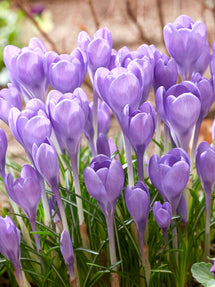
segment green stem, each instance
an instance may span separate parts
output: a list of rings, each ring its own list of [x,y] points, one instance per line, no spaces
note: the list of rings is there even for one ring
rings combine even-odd
[[[50,224],[51,220],[49,209],[47,197],[45,189],[45,185],[43,177],[38,173],[39,178],[40,180],[41,192],[41,196],[42,202],[44,213],[44,221],[45,225],[49,226],[48,225]]]
[[[36,246],[38,253],[42,252],[41,251],[41,246],[38,234],[33,234]],[[37,232],[36,222],[35,217],[34,219],[30,219],[29,218],[32,229],[33,232]]]
[[[208,257],[210,256],[210,221],[211,203],[211,192],[205,192],[205,200],[206,204],[205,217],[205,260],[208,261]]]
[[[82,201],[80,197],[81,196],[80,187],[79,176],[78,171],[77,158],[77,154],[72,154],[71,156],[70,154],[71,163],[72,167],[73,177],[75,188],[75,193],[79,196],[77,197],[76,197],[78,213],[79,221],[79,225],[82,225],[84,222],[84,216],[82,204]]]
[[[173,245],[173,249],[177,250],[178,248],[177,230],[177,227],[173,225],[175,225],[175,221],[173,219],[171,222],[172,227],[173,226],[175,227],[172,229],[172,233],[173,241],[172,239]],[[179,252],[175,251],[175,257],[177,268],[179,264],[178,256],[178,253]],[[176,211],[174,209],[172,213],[173,215],[174,216],[176,215]]]

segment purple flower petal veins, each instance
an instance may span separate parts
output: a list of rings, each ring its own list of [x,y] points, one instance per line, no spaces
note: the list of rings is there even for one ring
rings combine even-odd
[[[41,40],[36,38],[32,38],[29,43],[29,46],[22,49],[16,47],[11,45],[5,47],[4,52],[4,61],[9,73],[9,77],[11,82],[13,83],[23,96],[26,103],[33,98],[38,98],[44,101],[45,97],[48,87],[48,81],[45,76],[44,65],[44,56],[47,51],[45,45]]]
[[[153,213],[156,221],[159,227],[164,230],[168,230],[170,225],[172,214],[172,209],[171,205],[167,202],[166,202],[162,205],[160,202],[156,201],[153,206]]]
[[[153,185],[157,188],[163,198],[164,201],[168,201],[172,206],[173,214],[175,214],[179,203],[181,198],[182,192],[185,188],[189,179],[190,171],[190,162],[189,158],[187,154],[183,149],[175,148],[159,158],[156,154],[152,156],[149,162],[149,176]]]
[[[206,27],[204,23],[199,21],[195,22],[189,17],[185,15],[181,15],[172,23],[167,24],[164,28],[163,32],[165,44],[167,49],[169,53],[175,60],[178,66],[178,70],[180,75],[183,80],[190,80],[193,73],[198,72],[203,73],[206,69],[209,63],[210,51],[209,46],[207,40],[207,34]],[[205,59],[203,62],[201,58]]]
[[[114,213],[116,202],[123,188],[124,182],[124,172],[120,162],[114,159],[112,160],[105,155],[100,154],[93,159],[89,167],[86,168],[84,172],[84,179],[86,187],[91,196],[97,200],[100,207],[103,213],[107,215],[109,212]]]
[[[64,259],[64,261],[67,267],[70,274],[70,275],[74,275],[74,254],[72,242],[70,237],[67,231],[65,230],[64,229],[61,235],[60,244],[60,246],[61,252]]]
[[[0,236],[0,253],[2,253],[7,259],[11,261],[14,266],[15,270],[19,269],[21,268],[20,255],[21,254],[20,247],[20,232],[18,228],[15,225],[12,219],[11,219],[8,215],[4,218],[0,216],[0,231],[1,229]]]
[[[17,179],[14,181],[12,176],[11,174],[7,174],[5,178],[5,186],[9,196],[14,201],[20,206],[25,213],[26,215],[29,219],[31,221],[36,219],[37,210],[38,206],[41,196],[41,189],[40,180],[34,168],[28,165],[23,165],[21,173],[21,177]]]

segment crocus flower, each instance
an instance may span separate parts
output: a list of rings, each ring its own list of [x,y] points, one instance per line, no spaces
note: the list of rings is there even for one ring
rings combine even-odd
[[[98,109],[97,120],[98,134],[103,133],[101,134],[106,134],[108,131],[110,127],[110,111],[107,105],[99,99],[98,100]],[[94,143],[94,136],[93,117],[93,112],[94,106],[93,101],[90,105],[90,108],[88,112],[88,117],[85,124],[84,130],[84,134],[88,141],[90,146],[93,157],[97,155],[96,154]]]
[[[99,29],[94,35],[91,39],[87,32],[83,31],[79,33],[77,42],[78,46],[79,47],[86,53],[88,62],[88,69],[90,77],[92,82],[96,71],[99,67],[108,67],[109,64],[111,59],[112,51],[112,37],[111,33],[107,27]]]
[[[20,247],[20,232],[18,228],[15,225],[12,219],[11,219],[8,215],[4,218],[0,216],[0,252],[4,256],[13,264],[15,271],[16,279],[19,286],[20,287],[30,287],[30,285],[26,279],[24,272],[22,271],[22,267],[20,259],[21,252]]]
[[[5,164],[6,160],[7,144],[7,137],[3,129],[0,129],[0,175],[2,178],[4,182],[5,174]]]
[[[61,94],[61,92],[54,90],[49,93],[47,100],[49,116],[51,120],[55,133],[62,151],[67,150],[70,156],[77,153],[80,145],[81,135],[84,130],[85,125],[88,115],[89,105],[87,97],[85,93],[82,89],[79,88],[74,91],[73,95],[72,93]],[[65,118],[65,114],[67,115]]]
[[[139,245],[141,253],[142,261],[145,270],[145,274],[147,285],[148,286],[149,286],[151,270],[150,264],[148,258],[148,254],[143,250],[147,248],[148,248],[146,244],[144,246],[144,235],[147,222],[150,209],[150,195],[148,189],[146,185],[143,181],[139,181],[136,185],[137,186],[129,187],[131,186],[126,186],[125,191],[125,200],[127,208],[133,219],[137,228],[139,240]]]
[[[4,218],[0,216],[0,231],[1,229],[0,238],[0,252],[10,261],[11,261],[14,266],[15,270],[18,268],[19,269],[21,268],[20,255],[21,254],[20,247],[20,232],[18,228],[15,225],[12,219],[11,219],[8,215]]]
[[[10,111],[12,107],[16,107],[19,110],[23,109],[22,108],[22,103],[20,94],[16,87],[12,84],[8,84],[8,88],[3,88],[5,89],[0,90],[0,119],[3,120],[8,126],[8,119]]]
[[[178,66],[178,70],[180,75],[183,80],[190,80],[193,73],[199,72],[203,73],[206,69],[209,63],[210,52],[209,45],[207,41],[207,34],[206,27],[204,23],[199,21],[195,22],[189,17],[185,15],[181,15],[173,22],[175,23],[170,23],[165,26],[163,31],[165,44],[167,49],[169,53],[175,60]]]
[[[135,51],[132,52],[126,47],[121,48],[118,52],[116,58],[116,66],[118,66],[128,68],[137,76],[141,84],[141,99],[140,104],[141,104],[147,100],[151,84],[152,84],[153,76],[154,63],[154,59],[152,47],[145,44],[143,44]]]
[[[40,180],[34,168],[29,165],[23,165],[21,172],[21,177],[14,181],[12,174],[7,174],[5,178],[5,184],[6,190],[10,198],[20,206],[30,221],[31,225],[33,231],[37,231],[36,224],[36,217],[38,206],[41,196],[41,189]],[[41,250],[40,242],[39,239],[38,234],[34,234],[35,241],[38,252]]]
[[[214,260],[212,268],[211,267],[210,272],[214,274],[214,278],[215,276],[215,260]]]
[[[64,230],[61,235],[60,243],[60,247],[62,255],[64,259],[64,261],[68,269],[68,270],[70,276],[70,280],[71,282],[76,280],[75,276],[74,267],[74,263],[75,259],[74,254],[72,242],[68,232],[65,230]]]
[[[51,123],[45,111],[45,104],[38,99],[31,99],[27,104],[25,109],[21,112],[15,107],[11,109],[9,116],[9,126],[12,133],[16,140],[23,146],[27,153],[30,159],[32,160],[32,147],[35,142],[38,146],[44,141],[46,137],[50,137],[52,128]]]
[[[198,73],[197,73],[193,75],[192,80],[196,85],[199,90],[200,94],[201,108],[199,117],[196,123],[193,141],[193,144],[191,154],[191,167],[193,164],[193,162],[195,158],[196,149],[201,125],[203,120],[207,115],[209,111],[209,110],[213,103],[215,99],[215,95],[212,83],[212,80],[208,80],[208,79],[203,77]]]
[[[14,182],[13,177],[11,174],[7,174],[6,177],[5,181],[6,189],[10,198],[18,204],[23,210],[29,219],[30,221],[36,219],[36,217],[38,206],[41,196],[41,190],[40,181],[38,177],[38,175],[34,168],[29,165],[24,165],[22,168],[21,173],[21,177],[15,180]]]
[[[76,88],[80,87],[85,77],[87,69],[86,57],[80,49],[76,48],[71,54],[65,54],[59,55],[53,51],[46,53],[45,58],[45,62],[44,64],[46,76],[47,76],[53,89],[57,90],[63,93],[73,92]]]
[[[189,179],[190,171],[190,161],[188,156],[186,152],[179,148],[174,148],[160,158],[159,159],[158,155],[154,155],[150,158],[149,165],[149,176],[153,185],[155,186],[160,193],[164,201],[168,201],[172,207],[173,215],[176,215],[176,211],[180,201],[182,194],[182,192],[185,188]]]
[[[167,202],[164,202],[163,206],[160,202],[156,201],[153,206],[153,213],[156,221],[158,225],[163,231],[165,241],[166,245],[168,241],[168,230],[170,225],[172,214],[172,209],[171,205]]]
[[[100,154],[94,158],[90,164],[90,166],[85,169],[84,174],[84,179],[86,187],[89,193],[98,203],[106,219],[108,231],[110,251],[111,263],[112,264],[116,263],[116,259],[115,244],[113,223],[114,213],[116,206],[117,199],[120,195],[123,188],[124,182],[124,172],[121,164],[117,160],[111,159],[105,155]]]
[[[47,138],[46,139],[43,143],[38,146],[34,143],[32,150],[32,155],[35,166],[40,174],[46,181],[49,185],[53,191],[58,205],[63,224],[64,228],[68,231],[68,228],[67,221],[61,197],[59,191],[59,164],[56,150],[54,146],[51,141]]]
[[[128,105],[125,106],[121,117],[122,121],[121,126],[122,124],[122,129],[125,134],[129,140],[135,152],[137,159],[139,180],[143,180],[144,176],[143,165],[143,159],[144,153],[147,147],[151,141],[154,134],[156,122],[156,116],[155,111],[153,105],[149,102],[145,102],[136,110],[134,110]]]
[[[206,211],[205,222],[205,258],[210,255],[209,247],[210,245],[210,223],[211,201],[211,197],[213,189],[215,182],[215,148],[210,146],[207,142],[201,142],[197,149],[196,156],[196,166],[197,172],[202,184],[205,194]]]
[[[191,139],[193,129],[199,117],[201,109],[200,91],[199,90],[194,83],[187,81],[173,86],[166,91],[163,87],[158,88],[156,94],[156,103],[157,111],[160,117],[169,128],[171,133],[172,138],[176,146],[182,148],[188,153],[190,139]]]
[[[77,162],[78,152],[80,144],[81,139],[81,135],[84,130],[88,116],[89,110],[89,105],[87,97],[85,93],[81,88],[77,88],[73,94],[69,93],[63,94],[55,90],[50,92],[47,99],[48,105],[48,109],[49,113],[55,133],[62,151],[67,150],[69,154],[71,161],[72,168],[76,194],[81,195],[79,178]],[[85,223],[81,198],[77,196],[78,213],[80,226]],[[82,234],[83,243],[84,241],[84,234]],[[65,114],[67,115],[65,118]]]
[[[127,208],[133,219],[137,227],[139,238],[140,249],[142,253],[142,250],[144,242],[144,235],[150,209],[150,195],[147,187],[145,183],[141,181],[140,181],[135,185],[137,186],[132,187],[126,186],[125,191],[125,199]]]
[[[128,104],[135,109],[139,106],[141,98],[141,88],[139,80],[134,73],[125,68],[121,67],[117,67],[111,71],[105,68],[99,68],[96,73],[94,81],[95,83],[95,87],[99,95],[112,111],[117,120],[121,123],[121,116],[124,106]]]
[[[210,56],[210,70],[212,77],[213,88],[214,86],[215,88],[215,41],[212,46],[212,54]]]
[[[157,88],[161,86],[163,86],[166,90],[170,88],[172,86],[176,84],[177,80],[177,67],[176,63],[174,59],[169,57],[163,53],[159,51],[152,44],[152,48],[154,56],[154,74],[153,78],[152,85],[154,92],[156,92]]]
[[[44,44],[40,39],[36,38],[32,38],[29,43],[28,47],[21,49],[11,45],[5,47],[4,52],[4,61],[8,71],[10,80],[17,88],[21,93],[26,103],[33,98],[38,98],[44,101],[45,97],[48,87],[48,82],[45,76],[44,67],[44,56],[47,50]]]

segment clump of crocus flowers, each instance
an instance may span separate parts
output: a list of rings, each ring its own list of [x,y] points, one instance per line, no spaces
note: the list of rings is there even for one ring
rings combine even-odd
[[[36,252],[41,258],[42,273],[46,270],[40,235],[37,228],[38,206],[44,211],[43,224],[58,234],[56,245],[67,268],[70,286],[80,286],[90,275],[90,270],[85,279],[78,275],[79,254],[81,247],[87,262],[92,260],[91,271],[97,259],[91,257],[93,242],[91,242],[93,221],[89,219],[88,206],[89,202],[102,212],[107,225],[103,227],[102,236],[107,238],[105,242],[109,247],[109,254],[105,253],[105,264],[109,267],[111,287],[121,286],[123,269],[119,270],[118,257],[122,265],[122,252],[116,230],[115,214],[121,219],[125,213],[127,218],[122,220],[120,229],[131,229],[130,237],[134,246],[137,238],[137,250],[140,254],[140,264],[144,270],[139,281],[141,286],[150,286],[152,272],[150,262],[151,258],[148,239],[151,220],[156,221],[164,236],[163,245],[175,250],[175,268],[179,268],[178,247],[178,231],[181,223],[186,224],[189,217],[190,194],[189,190],[195,164],[205,195],[205,257],[210,256],[210,228],[211,198],[215,180],[215,150],[209,143],[203,142],[197,147],[197,142],[201,124],[215,99],[215,58],[214,45],[211,56],[204,23],[193,21],[190,17],[183,15],[164,27],[164,41],[169,55],[162,54],[154,45],[141,45],[135,52],[124,46],[119,51],[113,50],[113,39],[108,28],[99,29],[91,38],[86,32],[81,32],[78,37],[78,47],[69,54],[59,55],[53,51],[48,52],[42,40],[35,38],[31,39],[28,46],[21,49],[14,46],[7,46],[4,50],[4,59],[11,83],[0,91],[0,117],[9,127],[14,137],[24,148],[30,162],[22,167],[20,176],[11,173],[6,164],[7,138],[3,130],[0,130],[0,174],[11,202],[23,235],[23,241],[28,243],[34,249],[22,218],[22,211],[30,222],[36,247]],[[19,286],[30,286],[22,269],[20,245],[20,232],[10,217],[0,218],[0,251],[14,266],[16,280]],[[119,124],[124,138],[120,148],[112,138],[108,139],[111,112]],[[82,133],[89,143],[91,155],[89,166],[80,174],[80,165],[84,164],[80,155]],[[81,86],[88,70],[93,90],[93,102],[89,103],[87,95]],[[155,150],[145,167],[147,150],[153,138],[156,145]],[[155,106],[147,100],[151,87],[155,97]],[[78,227],[81,241],[74,240],[74,225]],[[203,75],[210,63],[211,79],[206,79]],[[164,141],[161,141],[161,121],[164,127]],[[66,168],[62,162],[59,158],[65,158]],[[68,189],[63,189],[64,182]],[[22,108],[22,97],[25,103]],[[75,200],[71,201],[71,193]]]

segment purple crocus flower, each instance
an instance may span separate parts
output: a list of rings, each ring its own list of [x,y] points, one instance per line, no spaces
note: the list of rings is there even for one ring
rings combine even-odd
[[[180,201],[182,194],[182,192],[185,188],[189,179],[190,171],[190,161],[188,156],[186,152],[182,149],[178,148],[174,148],[160,158],[159,159],[158,155],[154,155],[150,158],[149,165],[149,176],[153,185],[155,186],[160,193],[164,201],[168,201],[172,207],[173,215],[176,215],[176,211]]]
[[[128,68],[130,70],[136,75],[139,80],[141,87],[141,99],[140,104],[141,104],[147,100],[151,84],[153,79],[154,59],[152,48],[150,46],[143,44],[145,45],[140,46],[137,50],[132,52],[126,47],[121,48],[118,52],[116,58],[116,66]]]
[[[156,221],[158,225],[163,231],[165,241],[166,245],[168,241],[168,231],[171,221],[172,213],[172,209],[171,205],[167,202],[164,202],[163,206],[160,202],[156,201],[153,206],[153,213]]]
[[[101,101],[99,98],[98,101],[98,134],[100,133],[107,134],[108,131],[110,127],[110,111],[106,103]],[[90,106],[92,113],[93,111],[93,102]]]
[[[211,197],[213,189],[215,182],[215,148],[210,146],[207,142],[201,142],[198,147],[197,149],[196,156],[196,166],[197,172],[202,184],[205,194],[206,213],[205,218],[205,258],[206,258],[211,255],[210,254],[210,223],[211,201]]]
[[[5,174],[5,164],[6,160],[7,144],[7,137],[3,129],[0,128],[0,175],[2,178],[4,182]]]
[[[35,166],[40,174],[46,181],[49,185],[53,191],[58,205],[64,229],[68,230],[67,220],[65,214],[64,208],[60,194],[58,185],[59,183],[59,164],[56,150],[54,146],[51,141],[47,138],[46,139],[43,143],[39,144],[41,145],[34,144],[32,150],[32,155]]]
[[[145,183],[141,181],[140,181],[135,185],[137,186],[132,187],[126,186],[125,191],[125,199],[127,208],[135,223],[137,228],[139,239],[139,243],[141,252],[141,256],[142,255],[144,240],[144,235],[147,221],[150,209],[150,195],[147,187]]]
[[[100,207],[105,216],[113,215],[115,208],[117,200],[122,190],[124,183],[124,172],[120,163],[116,160],[112,160],[105,155],[100,154],[93,159],[89,167],[86,168],[84,172],[84,179],[87,189],[91,196],[97,200]]]
[[[145,102],[140,106],[138,110],[134,110],[128,105],[125,106],[121,117],[122,121],[121,126],[122,124],[122,129],[125,134],[129,140],[135,152],[137,159],[139,180],[143,180],[144,176],[143,165],[143,158],[145,151],[147,147],[151,141],[154,134],[156,122],[156,116],[155,111],[153,105],[149,102]]]
[[[50,137],[52,128],[51,123],[45,111],[45,104],[38,99],[31,99],[27,104],[25,109],[21,112],[16,108],[12,108],[10,112],[8,122],[9,120],[9,126],[12,133],[16,140],[23,146],[27,153],[30,159],[32,159],[32,147],[35,142],[38,146],[44,141],[46,137]]]
[[[103,133],[101,134],[106,134],[108,131],[110,127],[110,111],[107,105],[99,99],[98,100],[98,112],[97,116],[98,134]],[[93,117],[93,112],[94,106],[93,101],[90,105],[90,108],[88,112],[88,116],[84,129],[84,134],[88,141],[90,146],[91,150],[93,156],[96,156],[96,153],[94,143],[94,136]]]
[[[213,265],[211,269],[210,268],[210,272],[214,274],[214,278],[215,276],[215,259],[213,262]]]
[[[79,88],[74,91],[73,95],[72,93],[61,94],[63,93],[55,90],[50,92],[47,99],[48,109],[49,115],[57,138],[62,151],[67,150],[70,156],[77,153],[80,145],[81,135],[84,130],[85,125],[87,117],[88,117],[89,105],[87,97],[85,93],[82,89]],[[65,114],[67,115],[65,118]]]
[[[107,27],[99,29],[94,35],[91,39],[87,32],[83,31],[79,33],[77,42],[78,46],[79,47],[86,53],[88,62],[88,69],[91,80],[93,82],[94,77],[96,70],[100,67],[108,67],[109,63],[110,63],[112,54],[112,37],[111,33]]]
[[[97,70],[94,81],[95,83],[95,87],[98,93],[103,100],[109,107],[118,121],[121,122],[121,116],[124,106],[128,104],[135,109],[139,106],[141,98],[141,88],[139,80],[134,73],[125,68],[121,67],[117,67],[111,71],[105,68],[101,68]]]
[[[3,120],[8,126],[8,119],[10,111],[12,107],[16,107],[19,110],[23,109],[22,108],[22,102],[20,94],[16,87],[12,84],[8,84],[8,88],[3,88],[5,89],[0,90],[0,119]]]
[[[163,86],[157,89],[156,96],[156,105],[158,114],[160,117],[169,128],[171,133],[172,138],[176,146],[182,148],[187,152],[189,148],[189,143],[191,138],[193,129],[199,117],[201,109],[200,91],[199,90],[194,83],[187,81],[175,85],[166,91]]]
[[[63,93],[73,92],[76,88],[80,87],[85,77],[87,69],[86,57],[78,47],[70,54],[65,54],[59,55],[53,51],[46,53],[45,57],[44,66],[46,75],[49,80],[51,85],[54,89],[59,91]]]
[[[213,88],[215,89],[215,41],[212,46],[212,54],[210,56],[210,70],[212,77]]]
[[[12,219],[11,219],[8,215],[4,218],[0,216],[0,231],[1,229],[0,238],[0,253],[1,253],[10,261],[11,261],[14,266],[15,270],[19,269],[21,268],[20,255],[21,254],[20,247],[20,232],[18,228],[15,225]]]
[[[16,279],[19,286],[30,287],[30,285],[26,279],[24,272],[22,271],[22,267],[20,259],[21,252],[20,247],[20,238],[21,238],[19,229],[16,227],[12,219],[8,216],[8,215],[4,218],[0,216],[0,231],[1,229],[0,236],[0,253],[8,259],[13,264],[15,271]]]
[[[28,47],[21,49],[11,45],[5,47],[4,52],[4,61],[8,71],[10,80],[17,88],[21,93],[26,103],[33,98],[38,98],[44,101],[45,97],[48,87],[48,82],[45,76],[44,67],[44,56],[47,50],[44,44],[40,39],[36,38],[32,38],[29,43]]]
[[[193,140],[193,144],[191,154],[191,166],[193,166],[193,162],[194,162],[197,144],[201,125],[203,120],[207,115],[209,111],[209,110],[213,103],[215,99],[215,96],[213,87],[212,80],[208,80],[208,79],[203,77],[198,73],[197,73],[193,75],[192,80],[196,85],[199,90],[200,94],[201,108],[199,117],[196,123],[194,135]]]
[[[211,193],[213,189],[213,187],[215,183],[215,148],[210,146],[209,143],[205,142],[201,142],[199,146],[198,147],[196,155],[196,169],[202,183],[202,185],[206,193]]]
[[[70,276],[70,280],[73,281],[77,279],[75,279],[74,264],[75,259],[72,242],[68,232],[65,230],[64,230],[61,235],[60,243],[60,247],[62,255],[64,259],[64,261],[68,269],[69,274]]]
[[[151,47],[153,51],[154,57],[154,75],[152,83],[152,86],[155,93],[158,88],[158,87],[163,86],[166,90],[170,88],[172,86],[176,84],[177,80],[177,76],[178,72],[177,71],[177,67],[176,63],[174,59],[169,57],[163,53],[159,51],[152,45]]]
[[[198,72],[203,73],[206,69],[209,63],[209,59],[210,53],[209,45],[207,41],[207,34],[206,27],[204,23],[199,21],[195,22],[189,17],[185,15],[181,15],[173,22],[175,23],[170,23],[165,26],[163,31],[165,44],[167,49],[169,53],[175,60],[178,66],[178,70],[180,75],[183,80],[190,80],[193,73]]]
[[[113,222],[115,209],[117,200],[120,195],[124,185],[124,172],[122,166],[116,159],[111,160],[108,156],[101,154],[94,158],[90,164],[90,166],[85,169],[84,174],[84,179],[86,187],[89,193],[98,203],[106,219],[108,231],[110,251],[111,263],[112,265],[116,263],[116,257],[115,244]]]
[[[4,181],[6,190],[10,198],[20,206],[30,221],[31,225],[33,231],[37,231],[36,222],[36,217],[38,206],[41,196],[41,189],[40,180],[37,173],[34,168],[28,165],[23,165],[21,172],[21,177],[14,181],[12,174],[7,174]],[[39,239],[38,234],[34,234],[35,244],[36,242],[37,251],[40,252],[41,248]]]
[[[38,206],[41,196],[41,190],[40,181],[37,173],[34,168],[29,165],[24,165],[22,168],[21,173],[21,177],[17,179],[16,178],[15,182],[11,174],[7,174],[5,180],[6,189],[10,198],[18,204],[23,210],[29,219],[30,221],[36,219],[36,217]]]

